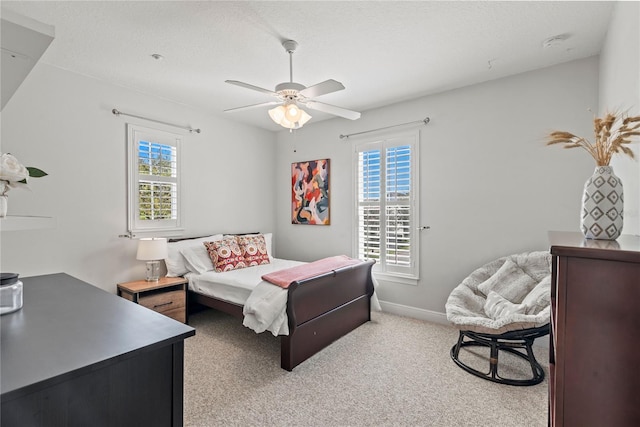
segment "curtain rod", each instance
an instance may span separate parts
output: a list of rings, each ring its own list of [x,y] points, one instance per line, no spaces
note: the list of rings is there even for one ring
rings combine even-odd
[[[112,113],[117,116],[123,115],[137,118],[154,122],[175,127],[187,130],[191,133],[201,133],[201,129],[195,129],[188,126],[183,126],[162,121],[149,118],[128,113],[122,112],[114,108],[112,109]]]
[[[400,126],[402,126],[421,123],[425,125],[429,123],[431,118],[427,117],[425,119],[401,124],[393,125],[385,127],[369,130],[350,134],[344,135],[339,135],[340,139],[348,138],[352,136],[368,133],[383,130]]]

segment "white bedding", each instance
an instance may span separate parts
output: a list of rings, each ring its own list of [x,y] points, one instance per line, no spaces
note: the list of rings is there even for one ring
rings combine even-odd
[[[210,271],[201,274],[189,273],[185,276],[189,281],[189,289],[198,293],[244,306],[244,325],[259,333],[268,330],[275,336],[282,335],[288,335],[288,321],[286,313],[287,290],[261,280],[262,275],[303,264],[303,262],[273,258],[270,264],[218,273]]]

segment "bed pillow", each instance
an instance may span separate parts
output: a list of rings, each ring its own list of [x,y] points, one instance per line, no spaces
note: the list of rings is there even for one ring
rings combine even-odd
[[[262,265],[271,263],[267,248],[265,236],[261,234],[256,235],[247,235],[237,236],[236,239],[242,251],[245,261],[247,267]]]
[[[246,267],[246,263],[241,249],[236,239],[237,238],[227,237],[217,241],[205,242],[204,243],[214,267],[214,271],[219,272],[229,271]]]
[[[186,260],[184,256],[181,252],[182,249],[189,247],[201,245],[206,241],[212,241],[222,239],[222,234],[217,234],[211,236],[194,239],[187,239],[168,243],[167,247],[168,257],[164,259],[167,270],[167,277],[178,277],[190,272],[186,264]]]
[[[490,278],[478,285],[478,288],[483,294],[488,296],[489,292],[493,291],[513,303],[517,304],[521,303],[523,299],[536,285],[537,281],[530,276],[521,268],[511,260],[507,259],[503,265]]]
[[[272,233],[263,233],[266,245],[267,253],[268,254],[270,259],[273,260],[274,256],[273,257],[272,242]]]
[[[180,250],[185,259],[186,268],[191,272],[201,274],[205,272],[214,270],[214,266],[207,250],[203,242],[194,246],[190,246]],[[217,239],[212,239],[212,241],[221,240],[222,236]]]
[[[490,291],[485,303],[484,308],[485,313],[490,319],[496,320],[496,319],[514,314],[526,314],[529,308],[526,304],[515,304],[506,299],[499,294],[493,291]]]
[[[236,238],[244,236],[255,236],[259,235],[263,235],[266,243],[267,253],[269,256],[270,260],[273,260],[274,258],[272,247],[272,233],[266,233],[252,232],[254,233],[232,234],[225,234],[223,238],[230,238],[234,237]]]

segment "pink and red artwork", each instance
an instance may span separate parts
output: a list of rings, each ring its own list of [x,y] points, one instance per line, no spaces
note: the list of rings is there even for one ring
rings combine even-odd
[[[291,181],[292,185],[291,202],[291,216],[292,224],[325,225],[330,225],[330,220],[329,209],[330,209],[329,186],[329,159],[317,160],[293,163],[291,167]]]

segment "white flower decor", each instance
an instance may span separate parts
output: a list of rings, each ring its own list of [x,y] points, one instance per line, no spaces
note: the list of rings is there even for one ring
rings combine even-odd
[[[0,196],[6,196],[8,191],[12,188],[22,186],[26,186],[28,177],[37,178],[42,177],[47,175],[47,173],[35,167],[26,167],[19,162],[14,156],[8,153],[3,153],[0,158]]]

